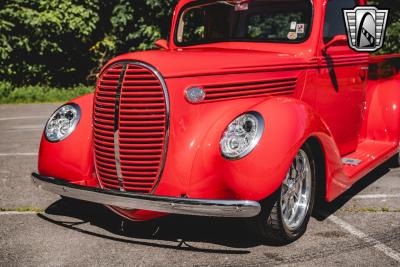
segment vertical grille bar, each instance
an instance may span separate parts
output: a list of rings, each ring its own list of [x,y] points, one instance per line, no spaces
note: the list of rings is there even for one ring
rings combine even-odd
[[[116,169],[119,186],[120,191],[124,192],[126,191],[124,187],[122,172],[121,166],[119,142],[119,130],[117,129],[114,133],[114,146],[115,156],[114,154],[116,165]]]
[[[114,122],[114,143],[115,159],[117,176],[120,189],[120,191],[125,191],[122,174],[121,163],[120,158],[119,137],[119,121],[121,94],[121,89],[126,69],[126,65],[123,65],[116,93],[115,103]]]

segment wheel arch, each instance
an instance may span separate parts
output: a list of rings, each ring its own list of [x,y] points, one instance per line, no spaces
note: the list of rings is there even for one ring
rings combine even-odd
[[[314,136],[312,136],[307,139],[306,143],[310,146],[314,162],[315,162],[316,187],[315,202],[315,208],[319,208],[325,201],[327,190],[327,179],[326,170],[327,166],[326,159],[323,147],[323,145],[319,139]]]
[[[220,118],[221,122],[214,124],[202,140],[193,164],[191,175],[191,189],[189,195],[198,197],[197,193],[209,190],[211,181],[215,189],[216,181],[220,183],[220,190],[225,190],[229,197],[241,199],[261,200],[267,197],[277,190],[281,184],[294,157],[300,148],[307,142],[311,144],[318,163],[318,178],[331,177],[321,183],[322,199],[326,197],[327,188],[324,183],[331,183],[338,169],[342,167],[338,148],[329,129],[317,112],[308,104],[298,100],[289,98],[270,98],[265,101],[248,108],[249,111],[256,111],[263,116],[265,123],[263,136],[256,148],[247,156],[239,160],[226,160],[221,155],[219,144],[221,134],[228,124],[236,115],[229,114]],[[204,177],[208,177],[207,181]]]

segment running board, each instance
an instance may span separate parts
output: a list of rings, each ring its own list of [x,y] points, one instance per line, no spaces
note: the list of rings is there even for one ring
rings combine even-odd
[[[387,142],[371,140],[365,140],[359,144],[356,151],[342,158],[344,174],[349,177],[351,183],[353,183],[361,178],[383,163],[388,160],[398,152],[398,145],[392,142]]]

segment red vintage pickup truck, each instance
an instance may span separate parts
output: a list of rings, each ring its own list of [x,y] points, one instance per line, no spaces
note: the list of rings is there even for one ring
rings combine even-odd
[[[365,0],[303,0],[203,1],[183,0],[178,3],[173,18],[170,39],[158,41],[159,50],[124,54],[110,61],[100,72],[95,93],[72,100],[54,113],[46,125],[40,148],[38,172],[32,175],[34,183],[44,189],[63,196],[102,204],[129,220],[144,221],[171,214],[249,218],[258,234],[263,238],[285,243],[296,241],[305,231],[314,208],[334,200],[370,171],[399,153],[400,125],[400,55],[375,56],[352,50],[347,41],[342,9],[366,4]]]

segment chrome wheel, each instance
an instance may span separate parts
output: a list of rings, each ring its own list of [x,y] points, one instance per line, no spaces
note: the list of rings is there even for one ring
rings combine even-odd
[[[305,143],[297,154],[280,188],[261,202],[262,208],[261,213],[256,217],[250,221],[255,223],[253,230],[267,242],[273,244],[288,244],[295,241],[305,233],[314,207],[317,184],[316,175],[317,171],[317,167],[313,152],[311,145],[314,144],[311,140],[310,143]]]
[[[296,156],[287,174],[282,186],[281,193],[280,209],[283,222],[288,229],[292,231],[298,229],[303,223],[307,216],[310,206],[312,190],[312,173],[310,161],[308,155],[304,150],[300,150]]]

